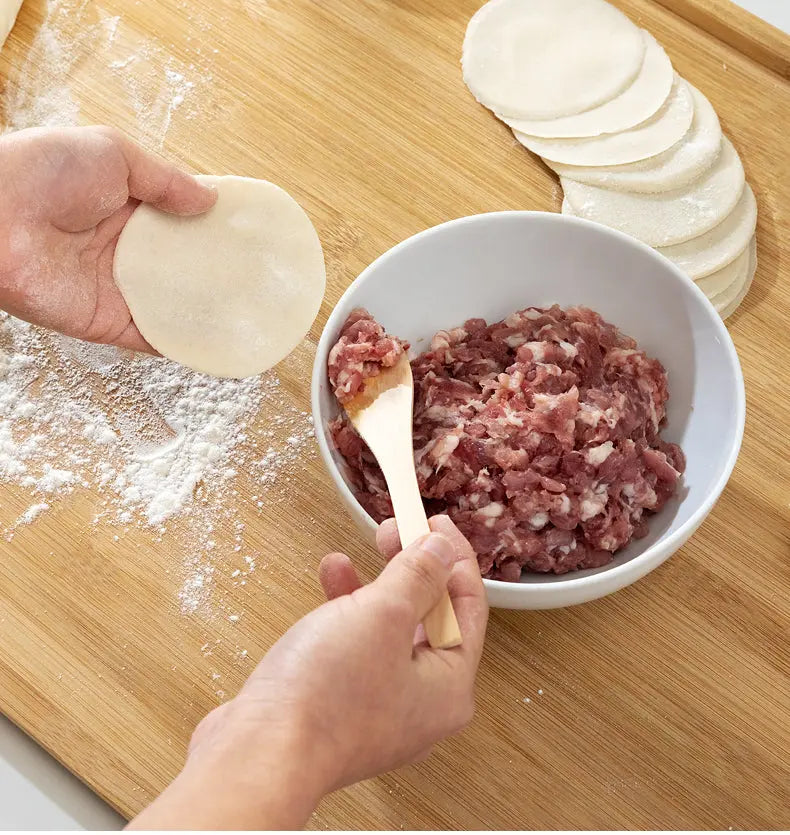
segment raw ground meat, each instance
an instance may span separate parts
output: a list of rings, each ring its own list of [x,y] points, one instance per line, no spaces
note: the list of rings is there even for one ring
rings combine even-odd
[[[328,373],[335,396],[341,404],[347,403],[363,390],[365,381],[379,374],[381,369],[394,366],[403,354],[409,348],[409,344],[387,335],[382,327],[365,310],[357,309],[350,314],[344,325],[339,338],[329,355],[328,362]]]
[[[646,535],[649,515],[660,510],[675,492],[686,463],[681,449],[660,438],[668,395],[666,372],[660,363],[637,348],[636,343],[588,308],[527,308],[489,326],[483,319],[471,319],[458,328],[435,334],[429,351],[411,361],[415,384],[414,455],[420,489],[429,514],[448,513],[476,550],[483,577],[517,582],[523,570],[559,573],[604,565],[633,538]],[[330,356],[330,378],[341,403],[347,402],[382,365],[392,364],[405,346],[387,334],[365,311],[355,311],[344,327],[340,341]],[[345,459],[356,497],[378,523],[393,515],[384,477],[366,445],[343,415],[330,426],[335,445]]]

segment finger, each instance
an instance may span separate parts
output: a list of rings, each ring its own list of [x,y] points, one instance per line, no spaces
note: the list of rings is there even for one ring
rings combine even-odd
[[[445,516],[434,516],[429,521],[431,529],[446,536],[454,545],[457,555],[457,563],[452,572],[448,587],[462,634],[464,644],[458,651],[468,653],[476,664],[482,652],[488,617],[488,603],[474,550],[449,517]],[[384,557],[391,560],[400,550],[400,540],[395,519],[388,519],[380,525],[377,532],[377,547]],[[416,639],[414,644],[419,645],[421,640]]]
[[[435,606],[447,588],[447,583],[456,558],[455,547],[444,535],[432,533],[407,548],[392,559],[378,578],[372,585],[373,593],[390,600],[400,600],[406,602],[414,629]]]
[[[319,579],[327,599],[332,600],[352,593],[362,585],[355,569],[349,557],[341,553],[335,553],[324,556],[319,567]]]
[[[376,542],[378,550],[387,560],[391,559],[402,550],[396,522],[394,519],[388,519],[378,526],[376,537]]]
[[[129,194],[133,198],[152,205],[162,211],[180,215],[194,215],[204,213],[216,203],[217,193],[215,189],[201,183],[193,177],[170,163],[146,151],[118,132],[111,131],[112,137],[118,144],[129,169],[128,184]]]
[[[457,556],[448,584],[448,589],[460,628],[463,640],[462,645],[454,650],[469,656],[475,667],[482,653],[487,624],[489,607],[476,555],[468,541],[461,533],[448,516],[437,516],[430,520],[431,528],[445,537],[452,545]]]
[[[382,555],[389,560],[402,550],[396,519],[388,519],[378,526],[376,536],[376,545]],[[463,549],[464,553],[469,554],[471,547],[467,541],[447,516],[435,516],[428,521],[432,530],[444,533],[450,530],[451,538],[459,549]],[[435,520],[445,520],[450,521],[450,526],[440,529],[435,524]]]

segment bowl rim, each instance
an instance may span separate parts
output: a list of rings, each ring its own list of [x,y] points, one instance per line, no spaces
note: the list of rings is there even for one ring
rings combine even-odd
[[[624,233],[599,223],[554,212],[526,210],[505,210],[481,213],[455,218],[427,228],[406,238],[379,255],[350,283],[333,308],[325,324],[318,342],[311,379],[311,408],[314,421],[314,431],[324,465],[346,502],[356,507],[362,517],[369,520],[374,531],[378,525],[357,500],[336,465],[323,430],[320,396],[322,382],[326,379],[326,364],[331,345],[342,323],[340,311],[349,297],[372,276],[381,263],[396,257],[403,250],[420,240],[439,234],[448,227],[465,226],[498,219],[519,218],[527,222],[532,219],[539,218],[571,226],[588,227],[622,245],[641,250],[651,258],[659,260],[664,268],[701,302],[716,331],[734,375],[736,427],[724,465],[717,481],[704,500],[684,524],[675,531],[625,562],[591,575],[575,577],[573,571],[551,582],[550,589],[603,585],[610,586],[618,578],[626,574],[624,585],[629,584],[627,576],[644,563],[648,563],[660,552],[673,553],[681,547],[707,517],[729,481],[740,452],[745,428],[746,408],[745,384],[737,351],[724,322],[712,304],[695,282],[655,249]],[[484,586],[491,589],[511,589],[515,594],[522,584],[483,578]],[[530,592],[542,584],[529,584]]]

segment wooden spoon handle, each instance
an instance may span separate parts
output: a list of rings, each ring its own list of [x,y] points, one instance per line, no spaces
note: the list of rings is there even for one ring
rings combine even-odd
[[[461,645],[462,638],[449,593],[445,591],[439,603],[426,617],[423,624],[428,641],[433,648],[447,649]]]
[[[403,549],[431,532],[420,494],[411,456],[390,459],[388,469],[385,473],[391,497]],[[459,646],[462,642],[460,630],[449,595],[446,591],[439,603],[426,617],[423,624],[430,647],[445,649]],[[394,467],[397,471],[391,472]]]
[[[373,378],[362,393],[356,396],[346,408],[351,421],[378,461],[389,490],[399,531],[401,544],[404,548],[431,533],[420,493],[414,464],[412,434],[413,388],[411,369],[405,353],[396,365]],[[445,591],[441,601],[424,621],[425,635],[433,648],[452,648],[462,643],[460,631],[449,594]]]

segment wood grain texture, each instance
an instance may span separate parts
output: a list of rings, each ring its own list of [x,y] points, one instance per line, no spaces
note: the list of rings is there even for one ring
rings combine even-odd
[[[656,0],[662,5],[674,12],[693,25],[715,36],[742,54],[780,75],[785,79],[790,79],[790,47],[785,33],[729,0]]]
[[[748,395],[747,431],[740,461],[719,506],[684,550],[641,582],[605,600],[558,612],[494,612],[479,681],[479,711],[472,728],[444,744],[428,762],[333,795],[312,819],[315,828],[787,828],[790,734],[790,422],[786,389],[790,384],[790,169],[790,84],[763,64],[651,0],[617,0],[620,7],[663,42],[678,70],[711,99],[745,164],[759,203],[759,268],[753,289],[729,325],[743,363]],[[480,0],[144,0],[131,4],[122,0],[72,1],[74,31],[101,15],[121,16],[112,49],[84,49],[67,74],[84,122],[110,122],[194,170],[269,178],[293,193],[314,220],[326,250],[330,289],[307,346],[280,367],[287,398],[305,408],[312,348],[331,307],[354,276],[380,253],[412,233],[456,216],[499,209],[559,209],[559,184],[463,87],[458,62],[465,26]],[[0,708],[124,814],[131,815],[157,794],[179,769],[192,727],[217,701],[214,671],[229,696],[282,631],[321,600],[314,572],[322,553],[345,548],[371,578],[380,561],[360,544],[314,454],[281,487],[281,499],[248,518],[246,539],[269,557],[245,587],[233,586],[228,565],[216,566],[213,609],[182,617],[178,601],[184,548],[175,525],[162,543],[136,529],[115,543],[110,529],[91,528],[95,496],[84,490],[0,547]],[[196,111],[176,110],[161,137],[108,66],[140,44],[156,44],[148,59],[161,75],[168,66],[193,76]],[[45,12],[44,0],[28,0],[0,62],[0,74],[14,84]],[[0,493],[0,520],[13,521],[30,500],[5,486]],[[228,608],[243,613],[238,623],[228,622]],[[246,494],[255,487],[242,477],[238,488]]]

